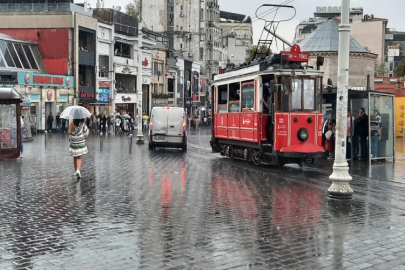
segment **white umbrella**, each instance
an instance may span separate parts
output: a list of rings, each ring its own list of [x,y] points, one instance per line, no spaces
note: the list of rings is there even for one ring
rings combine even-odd
[[[91,116],[91,113],[85,108],[81,106],[69,106],[63,111],[60,117],[60,118],[65,119],[82,119],[87,118]]]
[[[126,114],[122,115],[126,118],[131,118],[130,115]]]
[[[120,116],[120,113],[115,113],[115,116]]]

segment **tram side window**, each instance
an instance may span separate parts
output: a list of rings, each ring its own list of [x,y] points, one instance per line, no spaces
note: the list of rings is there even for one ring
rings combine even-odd
[[[254,111],[254,103],[255,91],[253,81],[252,84],[246,84],[243,86],[242,87],[242,112],[250,111]]]
[[[222,113],[227,112],[227,106],[228,94],[227,85],[223,85],[218,87],[218,98],[217,96],[218,104],[218,113]]]
[[[293,80],[292,91],[292,110],[301,110],[302,108],[302,80],[300,79],[295,79]]]
[[[240,83],[231,83],[233,84],[229,84],[229,112],[240,112]]]
[[[315,81],[312,79],[305,79],[304,82],[304,110],[314,110],[315,108]]]

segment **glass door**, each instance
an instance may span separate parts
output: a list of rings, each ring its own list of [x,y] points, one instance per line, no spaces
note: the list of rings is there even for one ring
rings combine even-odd
[[[369,93],[369,118],[368,122],[369,126],[369,144],[370,162],[373,160],[393,159],[395,156],[395,144],[394,101],[394,96],[392,95],[376,93]]]

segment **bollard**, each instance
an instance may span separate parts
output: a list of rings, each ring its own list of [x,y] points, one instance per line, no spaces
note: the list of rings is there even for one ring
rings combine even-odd
[[[129,141],[129,153],[131,153],[132,147],[133,136],[131,133],[129,136],[130,143]]]
[[[47,135],[47,131],[45,129],[45,149],[46,147]]]

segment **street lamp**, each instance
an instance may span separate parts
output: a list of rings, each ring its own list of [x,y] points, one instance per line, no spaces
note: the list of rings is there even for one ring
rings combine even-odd
[[[142,48],[143,50],[142,42],[142,0],[140,0],[139,3],[140,10],[139,14],[138,27],[138,69],[137,88],[137,92],[138,98],[137,102],[138,108],[138,121],[137,136],[136,143],[139,144],[143,144],[144,142],[142,127],[142,103],[143,99],[142,82]]]
[[[353,191],[349,183],[352,179],[349,173],[349,168],[346,159],[347,129],[348,105],[348,93],[349,71],[350,49],[350,27],[351,29],[349,18],[350,0],[342,0],[341,15],[341,23],[339,26],[339,40],[338,63],[337,101],[336,112],[336,135],[335,158],[332,175],[328,178],[332,179],[332,183],[328,190],[329,197],[336,199],[351,199],[352,197]]]

